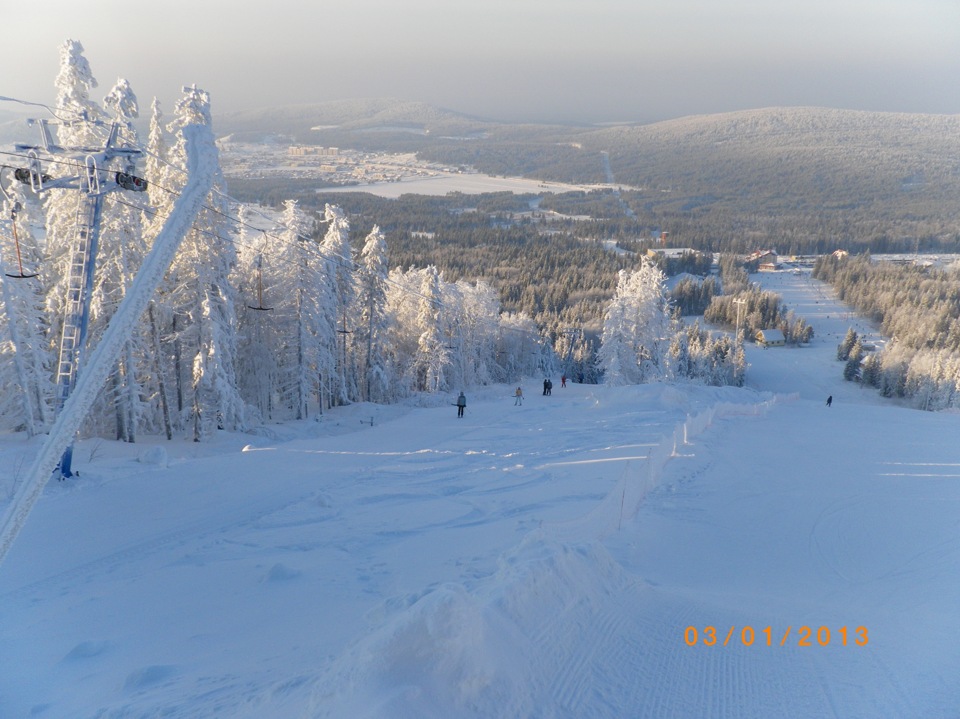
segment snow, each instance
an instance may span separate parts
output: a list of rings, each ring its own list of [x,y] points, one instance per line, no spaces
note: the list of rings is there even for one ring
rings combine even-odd
[[[575,184],[543,181],[516,177],[499,177],[479,173],[437,172],[429,177],[405,178],[398,182],[374,182],[323,188],[319,191],[325,194],[341,192],[365,192],[385,198],[395,199],[405,194],[415,194],[433,196],[437,195],[441,196],[455,192],[467,194],[478,194],[500,192],[527,193],[540,194],[545,192],[558,193],[580,191],[586,192],[611,187],[608,185]]]
[[[212,184],[217,165],[215,148],[209,126],[195,125],[182,128],[188,149],[187,155],[189,179],[167,219],[130,290],[126,295],[100,341],[89,357],[49,434],[9,507],[5,509],[0,527],[0,560],[1,562],[22,527],[65,451],[71,443],[104,384],[131,330],[146,309],[170,264],[183,237],[187,232]]]
[[[542,377],[525,379],[527,401],[515,408],[510,386],[467,388],[466,417],[457,420],[453,395],[400,406],[350,405],[313,421],[266,426],[257,434],[220,433],[212,443],[151,440],[133,446],[93,439],[78,443],[73,462],[79,478],[49,485],[0,568],[0,716],[7,717],[724,717],[954,717],[960,710],[958,503],[960,499],[960,452],[954,442],[956,414],[912,411],[844,381],[834,351],[853,319],[825,288],[804,276],[772,272],[760,278],[813,324],[818,336],[809,347],[748,348],[748,385],[745,389],[656,384],[618,388],[554,382],[552,397],[536,391]],[[0,509],[5,509],[43,439],[0,435]],[[810,646],[800,646],[802,626],[812,627]],[[710,626],[716,627],[716,645],[703,645]]]

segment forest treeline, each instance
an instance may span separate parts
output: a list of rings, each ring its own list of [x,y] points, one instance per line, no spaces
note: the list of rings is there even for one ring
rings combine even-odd
[[[258,127],[262,136],[284,126],[291,141],[359,149],[417,153],[420,159],[452,166],[469,166],[487,174],[569,182],[617,185],[621,190],[582,199],[581,209],[598,223],[597,234],[607,239],[638,240],[667,229],[672,245],[710,251],[748,252],[760,246],[773,247],[783,254],[825,254],[840,248],[861,252],[956,251],[960,229],[960,116],[845,111],[820,108],[771,108],[684,118],[651,124],[605,127],[517,125],[480,120],[414,103],[366,101],[351,108],[348,103],[292,109],[286,117],[279,109],[266,118],[231,119],[226,129],[243,129],[248,136]]]
[[[661,245],[645,230],[640,239],[617,241],[620,252],[611,252],[596,240],[611,228],[604,221],[582,218],[593,212],[621,212],[619,201],[610,191],[518,196],[508,192],[468,196],[454,192],[442,197],[407,195],[389,200],[365,193],[313,193],[302,202],[316,203],[336,200],[350,214],[360,235],[373,220],[390,235],[389,264],[397,268],[428,262],[437,266],[448,279],[475,278],[489,282],[497,290],[504,309],[531,315],[555,339],[572,327],[597,332],[605,306],[615,292],[618,270],[639,267],[649,248]],[[668,276],[691,274],[677,283],[670,295],[674,309],[685,315],[707,314],[707,321],[734,328],[733,299],[745,298],[749,306],[741,308],[746,335],[751,338],[761,329],[780,328],[789,342],[808,342],[813,331],[772,293],[749,292],[749,276],[758,266],[731,252],[720,254],[719,277],[710,277],[714,260],[712,252],[688,251],[679,255],[657,254],[651,260]],[[547,223],[539,220],[536,213],[550,210],[569,218]],[[634,218],[634,238],[641,232]]]
[[[484,280],[496,288],[505,311],[527,313],[543,326],[581,327],[593,331],[598,330],[605,302],[613,296],[619,270],[638,266],[639,258],[635,252],[611,252],[598,242],[593,221],[577,220],[544,223],[536,210],[546,211],[548,207],[535,206],[539,197],[505,192],[466,196],[456,192],[443,196],[404,195],[394,200],[363,193],[312,193],[296,196],[302,209],[321,208],[328,203],[336,203],[350,216],[352,236],[363,237],[375,223],[389,238],[388,263],[391,268],[434,264],[449,282],[465,278]],[[549,209],[566,210],[561,198],[551,198]],[[586,193],[571,193],[570,202],[576,205]],[[241,190],[237,199],[254,199]]]
[[[927,409],[941,409],[960,406],[960,273],[957,269],[873,261],[869,253],[857,256],[824,256],[815,265],[814,276],[833,285],[842,300],[879,325],[881,332],[892,339],[882,352],[872,352],[851,329],[838,349],[838,359],[845,362],[843,374],[846,379],[859,381],[876,388],[885,396],[907,398],[916,406]]]
[[[59,122],[48,127],[56,136],[40,153],[11,153],[14,183],[4,189],[0,210],[11,219],[11,234],[0,233],[0,257],[17,259],[17,273],[0,271],[0,428],[36,435],[48,431],[67,402],[76,372],[95,371],[108,379],[85,419],[82,432],[133,442],[141,433],[209,440],[219,430],[251,430],[268,422],[315,418],[329,408],[357,401],[385,402],[562,372],[581,381],[629,382],[668,379],[720,384],[743,383],[742,347],[682,323],[671,307],[658,263],[613,247],[586,231],[592,221],[574,218],[548,223],[538,198],[499,193],[479,197],[407,198],[385,204],[364,194],[282,201],[272,217],[229,194],[215,154],[209,160],[213,184],[190,225],[179,228],[177,253],[154,286],[141,282],[154,244],[180,216],[181,195],[192,171],[186,138],[200,125],[211,131],[210,95],[195,86],[185,88],[169,119],[154,99],[145,142],[135,129],[140,105],[128,82],[120,79],[101,104],[89,95],[96,84],[80,43],[70,39],[61,46],[61,66],[56,81]],[[141,321],[126,334],[117,360],[85,369],[86,353],[114,328],[117,309],[132,295],[146,307]],[[98,198],[91,212],[77,212],[79,188]],[[705,260],[690,252],[676,267],[705,267]],[[143,177],[131,175],[135,159],[141,157]]]

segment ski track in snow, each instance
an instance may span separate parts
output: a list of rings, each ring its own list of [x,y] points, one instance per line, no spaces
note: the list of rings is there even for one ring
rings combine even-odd
[[[755,404],[769,396],[746,390],[651,385],[619,389],[573,385],[515,408],[507,388],[476,390],[461,421],[446,407],[417,409],[360,430],[278,442],[262,436],[246,451],[172,459],[167,469],[108,459],[81,470],[82,483],[50,486],[0,571],[0,666],[0,716],[75,717],[306,717],[616,719],[627,717],[885,717],[956,716],[960,710],[958,535],[960,453],[952,441],[953,416],[907,411],[839,379],[842,366],[831,357],[851,318],[819,284],[783,273],[762,278],[813,323],[818,336],[809,348],[748,349],[753,390],[799,396],[756,416],[717,416],[709,427],[677,447],[660,473],[648,477],[648,464],[680,422],[724,401]],[[829,646],[797,646],[802,624],[833,630]],[[838,629],[862,625],[871,632],[868,646],[839,646]],[[718,646],[686,645],[685,628],[717,627]],[[23,445],[0,443],[0,458],[23,456]],[[738,641],[745,626],[756,632],[752,647]],[[647,481],[647,495],[635,506],[635,485]],[[771,626],[773,646],[765,646],[762,630]]]

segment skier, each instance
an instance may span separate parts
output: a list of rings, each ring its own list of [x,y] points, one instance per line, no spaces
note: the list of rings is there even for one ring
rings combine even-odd
[[[546,377],[543,382],[543,396],[547,396],[548,392],[549,381]]]
[[[561,376],[561,388],[565,388],[566,386],[566,380],[567,378],[565,374]]]
[[[515,392],[515,406],[522,405],[523,396],[521,387],[518,386]]]
[[[832,405],[832,395],[829,395],[826,401],[826,406],[829,407]]]
[[[546,394],[549,396],[553,395],[552,394],[552,380],[548,379],[547,380],[546,389]]]
[[[465,394],[461,391],[457,399],[456,403],[458,410],[458,418],[464,417],[464,411],[466,404]]]

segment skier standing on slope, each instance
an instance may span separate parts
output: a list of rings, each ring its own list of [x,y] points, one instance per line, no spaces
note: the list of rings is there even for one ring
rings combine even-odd
[[[518,386],[515,392],[515,406],[522,405],[523,396],[521,387]]]
[[[458,409],[458,418],[463,417],[466,404],[465,394],[461,391],[457,399],[456,405]]]

